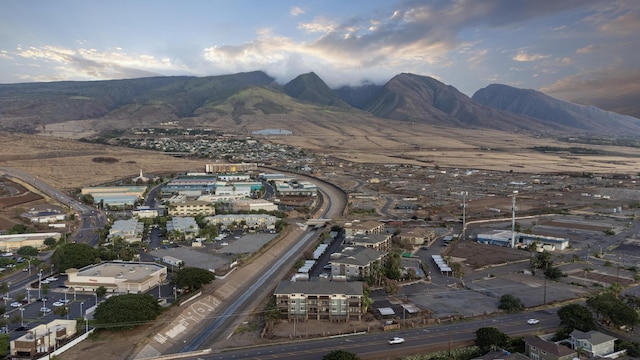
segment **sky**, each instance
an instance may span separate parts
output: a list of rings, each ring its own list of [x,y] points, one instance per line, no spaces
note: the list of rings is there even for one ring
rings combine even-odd
[[[262,70],[283,84],[303,73],[315,72],[332,88],[370,83],[383,84],[397,74],[410,73],[434,77],[470,96],[479,89],[493,83],[538,90],[562,99],[624,109],[640,99],[640,1],[636,0],[310,0],[189,0],[179,1],[157,0],[3,0],[0,4],[0,84],[68,80],[100,80],[172,75],[210,76]]]

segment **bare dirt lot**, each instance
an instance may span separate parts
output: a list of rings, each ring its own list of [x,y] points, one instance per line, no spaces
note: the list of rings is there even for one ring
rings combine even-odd
[[[519,261],[528,260],[530,256],[528,252],[521,250],[514,249],[465,241],[460,241],[453,244],[443,253],[443,257],[449,256],[466,267],[470,271],[488,266],[503,264]]]

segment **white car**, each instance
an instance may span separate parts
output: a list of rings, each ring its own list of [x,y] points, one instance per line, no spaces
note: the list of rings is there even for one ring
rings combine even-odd
[[[45,313],[45,314],[50,312],[53,311],[49,308],[45,307],[41,307],[40,310],[40,312]]]
[[[20,307],[22,304],[19,302],[12,302],[10,305],[11,307],[16,308]]]
[[[65,304],[59,301],[57,301],[52,304],[55,307],[59,307],[64,305]]]
[[[54,282],[58,280],[58,278],[56,277],[49,277],[45,279],[50,282]]]
[[[70,300],[68,299],[61,299],[57,301],[61,303],[63,304],[66,304],[70,302]]]
[[[389,340],[389,342],[390,345],[396,344],[400,344],[405,342],[405,339],[400,337],[395,337]]]
[[[527,322],[529,325],[534,325],[539,323],[539,321],[540,320],[536,319],[531,318],[533,319],[528,319]]]

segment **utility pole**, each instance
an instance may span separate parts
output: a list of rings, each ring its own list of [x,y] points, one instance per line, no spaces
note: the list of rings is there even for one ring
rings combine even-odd
[[[518,190],[514,190],[513,192],[512,201],[512,231],[511,244],[511,248],[515,248],[515,219],[516,199],[516,195],[518,194]]]
[[[464,191],[462,192],[463,198],[463,219],[462,236],[462,240],[466,239],[465,238],[466,226],[466,197],[468,194],[468,192]]]

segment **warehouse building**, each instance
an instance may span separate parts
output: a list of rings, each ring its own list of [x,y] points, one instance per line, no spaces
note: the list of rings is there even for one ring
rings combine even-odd
[[[516,232],[515,235],[515,247],[527,247],[532,244],[538,244],[536,251],[542,251],[546,250],[551,251],[559,250],[559,251],[567,249],[569,246],[569,238],[560,238],[548,236],[532,234],[528,234]],[[477,242],[485,244],[496,245],[510,248],[511,244],[512,231],[508,230],[496,230],[491,232],[477,234]]]

